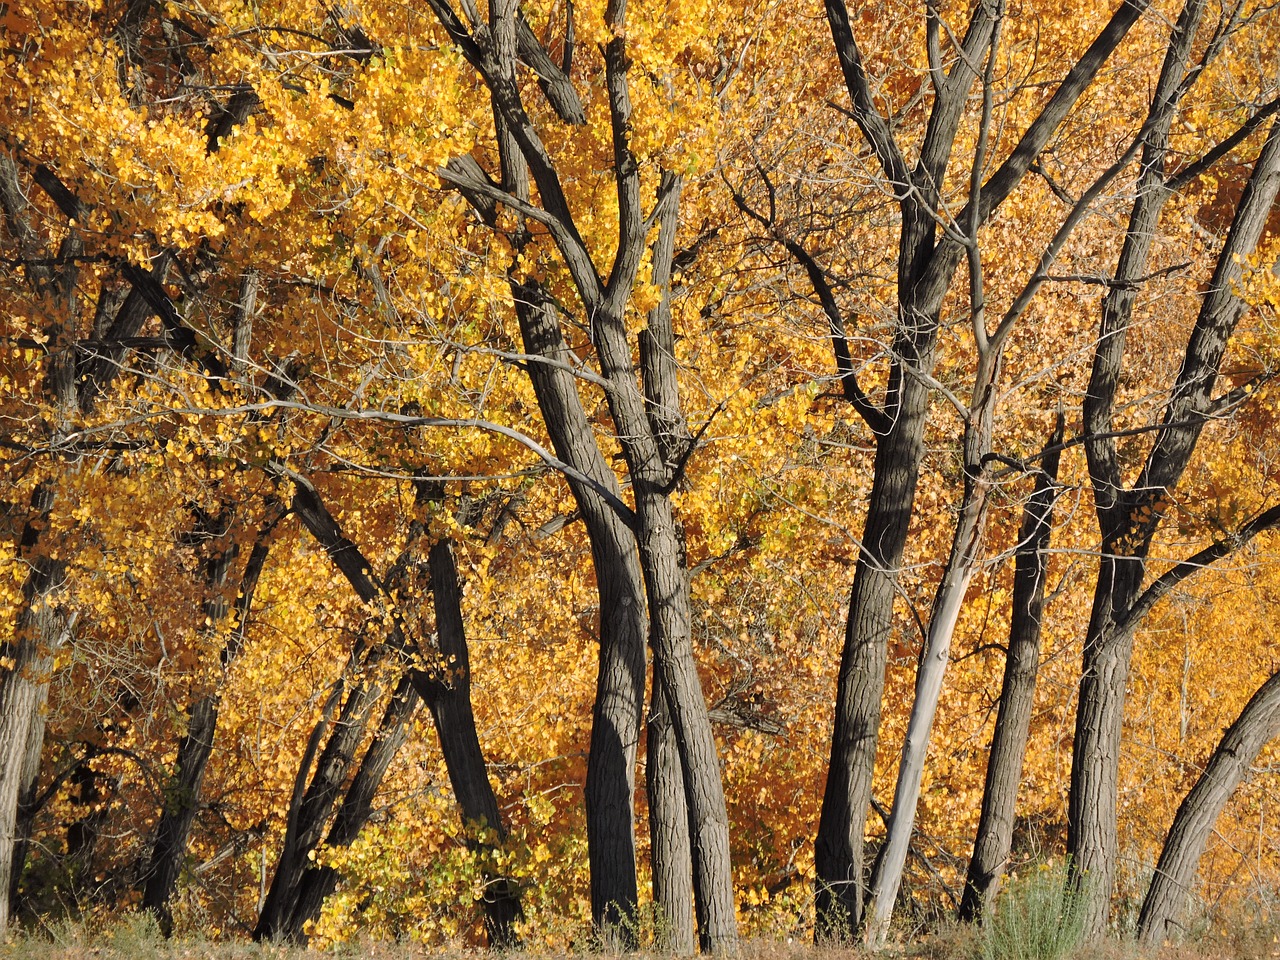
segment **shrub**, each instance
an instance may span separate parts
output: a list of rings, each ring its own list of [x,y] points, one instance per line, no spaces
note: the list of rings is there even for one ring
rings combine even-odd
[[[1070,955],[1081,942],[1083,935],[1083,913],[1079,899],[1069,888],[1065,864],[1040,864],[1012,881],[997,901],[995,910],[986,920],[976,942],[975,953],[980,960],[1060,960]]]

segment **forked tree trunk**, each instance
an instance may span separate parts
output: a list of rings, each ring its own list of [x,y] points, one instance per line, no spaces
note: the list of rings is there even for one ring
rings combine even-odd
[[[1154,946],[1173,936],[1187,908],[1201,857],[1210,834],[1223,808],[1267,743],[1280,734],[1280,673],[1275,673],[1258,689],[1219,743],[1200,777],[1180,806],[1170,829],[1139,917],[1137,935],[1140,942]]]
[[[954,234],[938,238],[936,214],[959,127],[998,13],[996,4],[974,3],[970,21],[949,72],[937,71],[933,105],[917,163],[909,164],[879,108],[844,0],[825,0],[826,13],[857,126],[873,152],[903,214],[897,266],[897,316],[884,401],[877,406],[859,386],[842,315],[820,267],[797,244],[792,246],[815,286],[827,317],[844,393],[876,436],[875,470],[850,601],[849,615],[839,674],[829,768],[815,850],[816,940],[851,937],[863,919],[863,840],[878,739],[886,653],[896,587],[920,467],[939,312],[954,273],[967,251]],[[977,243],[977,231],[1017,186],[1103,64],[1138,19],[1150,0],[1126,0],[1070,69],[1007,158],[976,190],[983,169],[976,170],[968,206],[956,217]]]
[[[1123,332],[1132,311],[1121,299],[1123,282],[1145,270],[1146,233],[1155,227],[1154,217],[1140,214],[1146,201],[1170,194],[1164,173],[1169,138],[1152,135],[1147,144],[1154,157],[1144,157],[1144,170],[1160,181],[1139,194],[1112,290],[1108,297],[1085,408],[1085,428],[1092,436],[1086,447],[1103,538],[1098,580],[1085,647],[1073,755],[1067,838],[1073,883],[1083,901],[1086,935],[1100,934],[1107,924],[1118,853],[1116,824],[1119,766],[1126,689],[1135,632],[1150,605],[1153,590],[1162,597],[1161,579],[1142,593],[1147,555],[1171,492],[1188,466],[1205,425],[1213,416],[1218,371],[1244,307],[1238,293],[1242,262],[1255,251],[1280,188],[1280,124],[1273,122],[1242,195],[1203,297],[1157,436],[1133,488],[1123,487],[1112,430],[1112,407],[1119,380],[1124,348]],[[1178,42],[1171,45],[1160,87],[1180,85],[1183,59],[1191,49],[1202,1],[1190,0],[1177,24]]]

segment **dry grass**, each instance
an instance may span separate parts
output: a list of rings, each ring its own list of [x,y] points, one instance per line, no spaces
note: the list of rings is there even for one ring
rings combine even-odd
[[[147,919],[133,916],[96,931],[79,924],[58,924],[38,934],[18,933],[0,945],[0,958],[16,960],[336,960],[482,960],[483,951],[429,948],[420,945],[362,941],[325,951],[241,942],[165,941]],[[1280,927],[1223,927],[1193,942],[1143,952],[1131,943],[1111,941],[1081,947],[1069,955],[1071,960],[1280,960]],[[975,933],[959,928],[906,944],[894,944],[875,954],[853,947],[814,947],[806,942],[749,940],[743,947],[740,960],[930,960],[974,960],[979,955]],[[584,955],[520,952],[503,954],[501,960],[573,960]],[[630,955],[637,960],[670,960],[669,955],[648,952]]]

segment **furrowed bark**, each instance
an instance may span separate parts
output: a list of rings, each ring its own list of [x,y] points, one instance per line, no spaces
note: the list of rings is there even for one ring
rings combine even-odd
[[[649,813],[653,899],[655,906],[655,949],[683,956],[695,952],[689,824],[679,755],[662,682],[659,676],[653,683],[647,730],[646,784]]]
[[[1127,681],[1138,618],[1132,615],[1141,597],[1150,545],[1163,516],[1169,494],[1188,465],[1213,407],[1212,394],[1228,342],[1245,307],[1235,292],[1242,259],[1254,251],[1280,188],[1280,124],[1273,123],[1242,195],[1187,344],[1183,363],[1166,404],[1161,428],[1132,490],[1120,483],[1114,440],[1098,439],[1086,445],[1102,537],[1102,556],[1085,647],[1073,756],[1067,839],[1073,882],[1085,904],[1086,933],[1096,935],[1106,927],[1118,853],[1116,824],[1119,758]],[[1108,324],[1123,322],[1124,316],[1104,309],[1103,328],[1086,402],[1086,429],[1095,436],[1109,431],[1123,350],[1123,338],[1108,335]],[[1117,271],[1140,271],[1143,265],[1125,256],[1131,245],[1128,238]],[[1157,176],[1162,176],[1165,151],[1156,137],[1151,148],[1160,150]],[[1194,22],[1186,11],[1178,24],[1194,34]],[[1169,56],[1180,53],[1176,43]]]
[[[862,922],[864,906],[863,836],[870,804],[870,786],[878,741],[886,656],[896,585],[917,486],[929,400],[925,382],[932,370],[940,307],[967,246],[950,234],[939,240],[936,216],[946,168],[967,97],[980,65],[980,56],[959,55],[948,77],[935,76],[936,99],[917,166],[909,167],[886,119],[880,113],[843,0],[826,0],[827,18],[852,104],[853,120],[872,149],[903,214],[898,257],[898,314],[885,395],[879,413],[865,418],[877,435],[873,482],[855,574],[838,682],[829,769],[815,849],[816,940],[838,940],[852,936]],[[1143,0],[1123,4],[1067,75],[1006,160],[970,197],[956,221],[974,233],[1012,192],[1085,89],[1148,4]],[[963,44],[966,51],[982,49],[999,17],[980,4],[974,11]]]

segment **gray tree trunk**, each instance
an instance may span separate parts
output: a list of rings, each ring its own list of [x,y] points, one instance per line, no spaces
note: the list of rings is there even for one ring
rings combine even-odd
[[[1113,432],[1113,409],[1133,303],[1133,279],[1143,274],[1160,207],[1181,180],[1166,174],[1168,131],[1175,91],[1185,91],[1182,68],[1193,47],[1204,0],[1189,0],[1174,30],[1152,109],[1153,118],[1166,113],[1146,137],[1142,179],[1112,288],[1105,303],[1101,331],[1084,408],[1089,466],[1102,535],[1102,556],[1084,653],[1073,757],[1067,835],[1073,883],[1085,905],[1085,933],[1095,936],[1106,927],[1118,853],[1116,827],[1119,762],[1126,688],[1135,630],[1152,603],[1167,591],[1163,578],[1142,592],[1150,543],[1161,521],[1167,497],[1187,468],[1204,426],[1213,416],[1218,371],[1244,306],[1236,294],[1242,260],[1255,250],[1280,187],[1280,125],[1273,123],[1244,190],[1209,282],[1158,432],[1134,487],[1124,487]]]
[[[654,676],[647,730],[646,784],[648,801],[655,932],[654,949],[682,956],[692,954],[695,948],[690,841],[690,830],[679,754],[661,677]]]
[[[1225,804],[1248,772],[1251,765],[1268,742],[1280,734],[1280,673],[1275,673],[1259,688],[1218,744],[1203,772],[1180,806],[1170,829],[1139,917],[1136,937],[1144,944],[1155,946],[1174,936],[1189,902],[1199,863],[1209,836]]]

